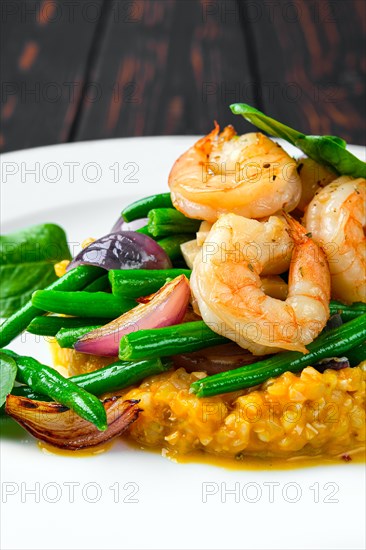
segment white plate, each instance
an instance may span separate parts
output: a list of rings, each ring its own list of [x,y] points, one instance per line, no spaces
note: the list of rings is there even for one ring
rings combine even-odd
[[[34,440],[19,428],[12,439],[6,430],[1,441],[1,547],[8,549],[113,549],[122,548],[171,549],[190,548],[233,549],[241,548],[260,549],[353,549],[364,548],[365,472],[363,465],[347,464],[280,471],[258,471],[228,470],[204,464],[176,464],[159,455],[128,448],[118,441],[108,453],[80,458],[42,453]],[[8,232],[34,223],[57,222],[67,230],[70,242],[78,245],[86,236],[99,236],[108,232],[124,205],[137,198],[167,189],[167,175],[174,160],[194,141],[195,137],[158,137],[85,142],[33,149],[2,155],[2,232]],[[46,362],[50,361],[46,344],[27,334],[26,341],[18,339],[12,347]],[[358,156],[365,156],[365,148],[353,147]],[[74,178],[70,177],[72,165],[75,172]]]

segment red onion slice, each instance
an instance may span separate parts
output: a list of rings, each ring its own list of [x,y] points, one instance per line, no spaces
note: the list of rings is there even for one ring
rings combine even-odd
[[[141,411],[136,400],[126,400],[122,397],[114,397],[104,400],[103,404],[106,411],[108,427],[106,431],[100,431],[92,424],[81,418],[73,411],[56,402],[46,402],[31,400],[20,396],[8,395],[6,402],[6,413],[12,417],[31,434],[35,437],[51,445],[68,450],[76,450],[102,444],[111,439],[122,434],[138,417]]]
[[[183,274],[163,286],[147,303],[140,304],[128,312],[104,326],[88,333],[81,338],[76,342],[74,347],[76,351],[84,353],[102,356],[117,356],[119,349],[119,343],[123,335],[139,330],[157,328],[173,325],[181,323],[186,313],[188,307],[190,296],[190,289],[188,280]]]
[[[79,253],[69,264],[67,271],[77,266],[86,264],[101,267],[107,270],[116,269],[168,269],[172,267],[171,261],[165,251],[151,237],[132,231],[124,231],[109,234],[93,242]]]

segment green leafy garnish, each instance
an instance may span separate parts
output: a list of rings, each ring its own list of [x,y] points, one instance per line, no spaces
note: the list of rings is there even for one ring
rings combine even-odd
[[[17,371],[17,367],[16,363],[13,358],[9,357],[2,353],[0,353],[0,407],[4,404],[7,396],[11,391],[14,385],[15,380]]]
[[[67,244],[66,235],[63,229],[57,225],[51,224],[42,224],[11,234],[0,236],[0,273],[1,281],[0,304],[1,317],[7,317],[23,306],[29,300],[34,290],[43,289],[57,279],[54,269],[54,264],[63,259],[70,259],[70,252]]]
[[[231,110],[234,114],[242,115],[249,122],[271,135],[284,139],[304,152],[307,156],[320,163],[329,166],[342,175],[349,175],[355,177],[366,177],[366,163],[360,160],[346,149],[346,143],[343,139],[336,136],[320,136],[306,135],[283,124],[269,117],[260,111],[244,103],[237,103],[230,106]]]

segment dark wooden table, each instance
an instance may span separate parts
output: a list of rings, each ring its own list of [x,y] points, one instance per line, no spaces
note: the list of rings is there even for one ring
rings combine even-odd
[[[305,132],[338,134],[350,142],[365,144],[365,81],[366,63],[365,44],[366,0],[7,0],[1,0],[2,42],[1,150],[5,151],[70,141],[127,136],[174,134],[203,134],[210,130],[215,119],[221,124],[234,123],[242,133],[251,127],[229,113],[228,104],[237,101],[247,102]]]

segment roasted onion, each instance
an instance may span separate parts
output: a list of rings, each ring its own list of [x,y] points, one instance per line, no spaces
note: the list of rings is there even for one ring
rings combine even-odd
[[[177,355],[173,357],[174,366],[177,368],[183,367],[188,372],[203,371],[210,375],[219,373],[234,369],[249,364],[259,361],[263,357],[257,356],[253,356],[249,351],[245,350],[233,342],[233,343],[224,344],[189,353]]]
[[[109,234],[93,242],[77,254],[67,267],[67,271],[81,265],[94,265],[108,270],[115,269],[167,269],[172,267],[171,261],[165,251],[151,237],[132,231],[122,231]]]
[[[314,368],[320,372],[323,372],[328,369],[337,370],[339,370],[350,367],[350,363],[347,357],[334,357],[332,358],[326,358],[322,360],[314,365]]]
[[[76,351],[89,354],[104,356],[117,356],[119,349],[119,342],[123,336],[137,330],[157,328],[164,327],[181,323],[187,311],[190,295],[190,289],[188,279],[182,275],[165,284],[159,291],[152,295],[150,295],[147,303],[141,303],[131,310],[104,326],[88,333],[82,337],[75,343],[74,347]]]
[[[102,444],[111,439],[122,434],[138,417],[141,410],[138,406],[139,400],[126,400],[122,397],[113,397],[103,401],[107,416],[108,429],[104,431],[100,431],[92,424],[81,418],[75,413],[59,403],[38,401],[9,394],[6,401],[6,413],[13,418],[33,436],[53,446],[70,450],[77,450]]]

